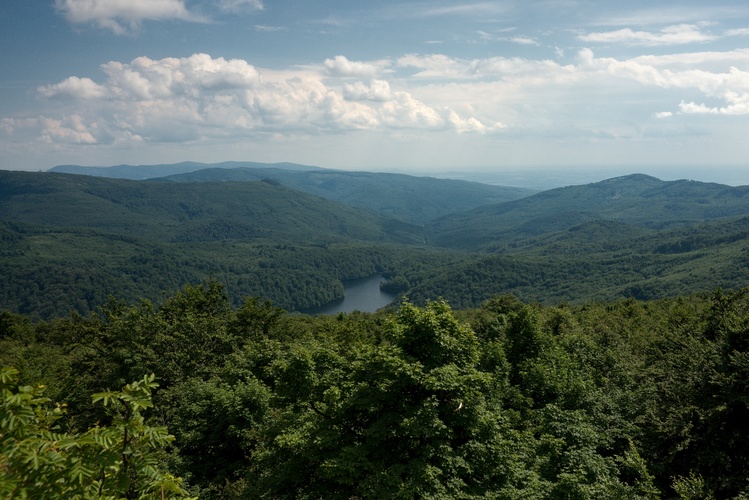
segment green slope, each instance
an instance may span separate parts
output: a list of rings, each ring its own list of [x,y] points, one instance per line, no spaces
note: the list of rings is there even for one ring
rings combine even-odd
[[[249,296],[263,297],[288,310],[305,310],[343,298],[343,280],[361,278],[377,273],[391,273],[420,266],[448,266],[464,259],[461,254],[390,244],[351,241],[338,243],[268,242],[233,240],[202,242],[165,242],[131,236],[124,236],[87,229],[65,229],[43,228],[0,222],[0,311],[7,310],[45,319],[68,315],[72,310],[85,314],[104,304],[110,294],[133,304],[143,298],[158,302],[168,293],[182,288],[186,284],[217,278],[225,286],[236,306]]]
[[[360,210],[267,182],[187,183],[146,182],[52,173],[0,172],[0,220],[35,226],[61,228],[84,228],[163,241],[213,241],[230,239],[308,242],[324,242],[348,239],[384,242],[421,242],[418,228],[398,221],[369,214]]]
[[[510,293],[524,300],[553,304],[565,301],[578,302],[595,300],[606,301],[629,297],[652,299],[711,290],[715,288],[738,289],[749,285],[749,216],[660,231],[643,229],[619,223],[589,222],[559,232],[511,254],[482,256],[433,272],[418,272],[404,277],[412,285],[406,292],[409,298],[419,302],[439,295],[458,307],[475,307],[494,295]]]
[[[487,206],[459,216],[444,217],[431,226],[431,239],[444,247],[425,247],[422,228],[291,189],[272,179],[262,181],[189,182],[135,181],[64,174],[0,171],[0,296],[0,308],[46,318],[74,309],[84,313],[97,307],[112,293],[133,302],[142,297],[157,300],[163,292],[213,277],[225,284],[236,304],[248,295],[262,296],[287,309],[305,309],[342,297],[342,280],[384,273],[391,291],[403,293],[416,302],[444,297],[457,307],[474,307],[495,294],[512,293],[524,300],[544,302],[607,300],[623,297],[653,298],[710,290],[716,287],[738,288],[749,284],[749,222],[746,189],[684,181],[666,182],[638,174],[595,184],[553,190],[512,202]],[[331,182],[361,182],[345,175]]]
[[[499,203],[519,199],[534,193],[528,189],[488,185],[474,182],[399,174],[325,170],[301,171],[273,168],[212,168],[168,177],[168,180],[183,182],[248,180],[271,179],[289,187],[352,206],[368,209],[381,215],[397,218],[412,223],[423,224],[445,215],[469,210],[484,205]]]
[[[433,245],[474,250],[489,249],[496,251],[522,244],[529,239],[536,238],[572,227],[587,221],[605,220],[623,223],[649,229],[664,229],[749,213],[749,186],[737,187],[683,180],[666,182],[644,175],[636,174],[581,186],[574,186],[549,190],[516,201],[481,207],[465,213],[447,216],[433,222],[428,228],[428,241]]]

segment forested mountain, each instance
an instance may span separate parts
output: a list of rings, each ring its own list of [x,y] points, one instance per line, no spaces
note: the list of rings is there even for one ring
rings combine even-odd
[[[365,208],[384,216],[396,218],[410,223],[425,224],[438,217],[469,210],[482,205],[493,204],[518,199],[536,192],[528,189],[498,186],[466,181],[413,176],[401,174],[340,171],[287,163],[271,164],[247,162],[227,162],[210,165],[190,162],[171,165],[157,165],[100,167],[58,166],[50,170],[56,172],[131,179],[146,179],[176,182],[211,182],[272,180],[291,188],[355,207]]]
[[[499,290],[512,294],[524,301],[553,304],[567,301],[580,302],[593,299],[609,301],[624,297],[653,299],[720,287],[739,289],[749,285],[749,217],[719,221],[672,230],[649,231],[618,223],[594,222],[585,223],[535,241],[522,251],[516,249],[510,254],[487,255],[435,272],[416,272],[401,278],[409,283],[408,298],[420,303],[435,296],[441,296],[457,307],[471,307],[491,298]]]
[[[0,308],[43,318],[66,314],[72,310],[87,313],[104,303],[113,290],[130,302],[142,297],[157,300],[166,292],[213,277],[221,279],[237,303],[249,295],[263,296],[290,310],[312,308],[343,297],[342,280],[359,278],[401,267],[421,266],[422,260],[435,265],[442,260],[441,253],[399,245],[422,242],[421,228],[267,182],[176,183],[137,181],[52,173],[0,172],[0,270],[4,279],[0,288]],[[445,255],[452,262],[457,257]]]
[[[723,287],[736,289],[749,283],[748,189],[686,181],[665,182],[638,174],[588,185],[562,188],[441,218],[424,228],[295,190],[265,176],[280,169],[200,170],[192,182],[138,181],[52,173],[0,172],[0,269],[5,279],[0,289],[0,308],[46,319],[73,310],[86,313],[101,305],[114,289],[128,302],[144,297],[156,301],[165,292],[210,278],[221,280],[235,305],[248,296],[261,296],[288,310],[305,310],[343,297],[342,281],[382,273],[389,279],[384,288],[420,303],[442,296],[458,307],[475,307],[499,293],[512,293],[523,300],[549,304],[633,297],[651,299]],[[478,193],[472,185],[406,178],[390,198],[383,177],[348,173],[295,172],[322,190],[342,186],[342,193],[380,192],[379,210],[391,203],[397,212],[423,218],[430,210],[409,206],[407,201],[450,200]],[[433,194],[407,196],[410,188],[434,181],[439,188]]]
[[[677,181],[664,181],[640,174],[636,174],[585,185],[552,189],[522,199],[499,204],[483,206],[462,214],[448,215],[429,224],[429,243],[439,246],[475,250],[487,249],[498,251],[529,239],[567,229],[587,221],[614,221],[650,229],[664,229],[693,224],[724,217],[749,214],[749,186],[733,187],[724,185],[683,180]]]
[[[26,314],[33,318],[48,319],[69,314],[72,310],[85,315],[106,303],[108,296],[114,294],[131,304],[145,298],[157,302],[186,283],[197,283],[213,278],[224,284],[235,306],[250,296],[262,297],[289,311],[311,309],[343,298],[343,280],[356,279],[379,273],[402,275],[405,270],[448,267],[467,258],[464,254],[388,244],[356,242],[328,243],[281,243],[229,240],[202,242],[164,242],[81,229],[43,229],[0,222],[0,309]]]
[[[424,224],[444,215],[466,211],[480,206],[515,200],[535,193],[528,189],[498,186],[458,180],[411,176],[402,174],[359,172],[328,170],[293,171],[274,168],[246,168],[213,168],[167,177],[166,180],[185,182],[208,181],[238,181],[272,179],[284,185],[352,206],[368,209],[381,215],[400,219],[411,223]]]
[[[0,204],[1,220],[15,224],[61,229],[83,228],[159,241],[186,242],[229,240],[263,240],[275,242],[324,242],[350,240],[409,243],[423,241],[419,228],[395,220],[380,217],[269,182],[194,183],[188,184],[176,183],[142,182],[65,174],[0,171]]]

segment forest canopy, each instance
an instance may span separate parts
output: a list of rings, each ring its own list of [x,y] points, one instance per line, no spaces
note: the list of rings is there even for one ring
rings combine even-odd
[[[744,498],[749,485],[747,383],[749,379],[749,291],[722,291],[651,301],[625,300],[614,302],[550,306],[523,303],[511,295],[496,296],[478,308],[453,310],[445,301],[430,301],[421,307],[405,301],[393,312],[308,316],[289,313],[258,297],[233,306],[223,286],[215,281],[185,287],[162,301],[130,304],[112,299],[95,313],[37,321],[10,312],[0,314],[2,381],[2,463],[8,473],[0,482],[4,493],[14,496],[48,483],[82,492],[105,491],[132,499],[141,495],[189,495],[204,498],[683,498]],[[125,442],[134,449],[130,454],[110,452]]]

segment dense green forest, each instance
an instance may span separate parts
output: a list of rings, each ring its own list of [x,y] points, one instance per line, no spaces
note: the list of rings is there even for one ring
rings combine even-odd
[[[237,306],[246,296],[260,295],[289,310],[303,310],[320,306],[343,297],[343,280],[360,278],[377,273],[395,273],[404,268],[417,270],[440,265],[447,267],[466,258],[462,254],[388,245],[336,244],[305,245],[239,242],[205,243],[162,243],[130,238],[118,238],[94,232],[66,232],[8,229],[0,226],[0,272],[6,280],[0,288],[0,308],[44,319],[67,315],[71,310],[86,314],[106,302],[108,295],[113,293],[130,302],[146,297],[156,300],[188,283],[214,278],[223,282]]]
[[[502,251],[526,245],[528,240],[560,232],[590,221],[609,221],[632,225],[636,228],[659,230],[675,228],[723,218],[749,215],[749,186],[732,187],[724,185],[686,180],[666,182],[640,173],[584,185],[553,189],[506,203],[487,205],[465,212],[446,216],[432,222],[429,227],[431,243],[438,246],[477,250]]]
[[[477,307],[496,293],[510,293],[525,301],[549,305],[624,298],[655,299],[722,287],[738,289],[749,283],[748,248],[749,192],[746,188],[687,181],[664,182],[641,174],[591,184],[555,189],[500,203],[491,203],[498,197],[523,194],[480,184],[396,175],[341,172],[291,165],[280,167],[242,164],[242,168],[198,170],[155,182],[56,173],[0,172],[0,271],[5,279],[0,286],[0,309],[42,319],[96,310],[113,291],[128,303],[144,298],[158,300],[187,284],[215,278],[225,286],[235,307],[247,296],[263,296],[285,310],[298,311],[320,306],[343,297],[343,281],[382,273],[389,279],[383,288],[423,306],[428,299],[446,298],[455,308]],[[150,173],[175,173],[176,166],[154,166]],[[110,167],[134,174],[137,167]],[[307,193],[294,188],[307,184]]]
[[[199,171],[200,164],[188,164],[176,178],[142,181],[56,173],[0,172],[0,464],[0,494],[10,498],[249,498],[746,499],[749,492],[749,189],[635,175],[533,194],[430,179],[329,172],[297,165],[242,165],[241,169]],[[344,280],[378,274],[388,277],[384,289],[399,295],[396,305],[378,312],[312,316],[297,313],[342,297]],[[176,166],[159,166],[162,175],[179,174]],[[121,166],[119,171],[134,176],[134,167]]]
[[[523,188],[500,186],[450,179],[441,179],[400,174],[344,171],[294,164],[267,164],[248,162],[226,162],[212,165],[190,162],[166,165],[98,167],[60,166],[53,168],[52,172],[70,173],[127,179],[178,182],[229,182],[268,181],[330,200],[415,224],[425,224],[441,216],[469,210],[483,205],[494,204],[518,199],[533,194],[533,190]]]
[[[290,315],[262,299],[250,298],[235,308],[220,283],[190,285],[161,301],[130,304],[113,299],[93,314],[37,321],[12,313],[0,314],[0,387],[1,491],[8,497],[122,498],[441,498],[556,499],[645,498],[714,499],[746,498],[749,475],[749,328],[749,291],[718,291],[647,302],[629,299],[614,302],[548,306],[525,304],[510,295],[495,296],[477,308],[453,310],[442,300],[419,307],[405,302],[396,311],[318,316]]]

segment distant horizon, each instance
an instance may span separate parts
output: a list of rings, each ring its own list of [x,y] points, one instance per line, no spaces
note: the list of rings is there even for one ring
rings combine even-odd
[[[743,0],[585,1],[560,2],[508,0],[408,2],[377,0],[373,2],[264,0],[46,0],[4,3],[0,20],[0,118],[0,169],[43,170],[59,164],[96,165],[177,163],[185,158],[207,163],[243,158],[269,163],[284,161],[357,171],[407,172],[413,175],[453,175],[489,171],[495,176],[527,182],[572,183],[629,172],[740,185],[749,184],[741,166],[749,156],[749,5]],[[537,177],[548,171],[548,182]]]
[[[59,164],[40,171],[48,171],[61,166],[72,166],[88,168],[109,168],[122,166],[139,167],[146,167],[158,165],[178,165],[184,163],[193,163],[204,164],[207,168],[226,163],[292,164],[337,171],[403,174],[420,177],[430,177],[469,181],[502,186],[542,190],[573,185],[587,184],[622,176],[637,174],[649,175],[664,181],[690,180],[736,186],[749,185],[749,169],[738,165],[731,169],[710,167],[659,166],[609,165],[602,167],[544,166],[461,169],[461,168],[428,171],[405,168],[355,169],[339,168],[287,161],[267,162],[252,160],[229,160],[213,162],[204,162],[192,160],[185,160],[171,163],[119,163],[108,165]]]

